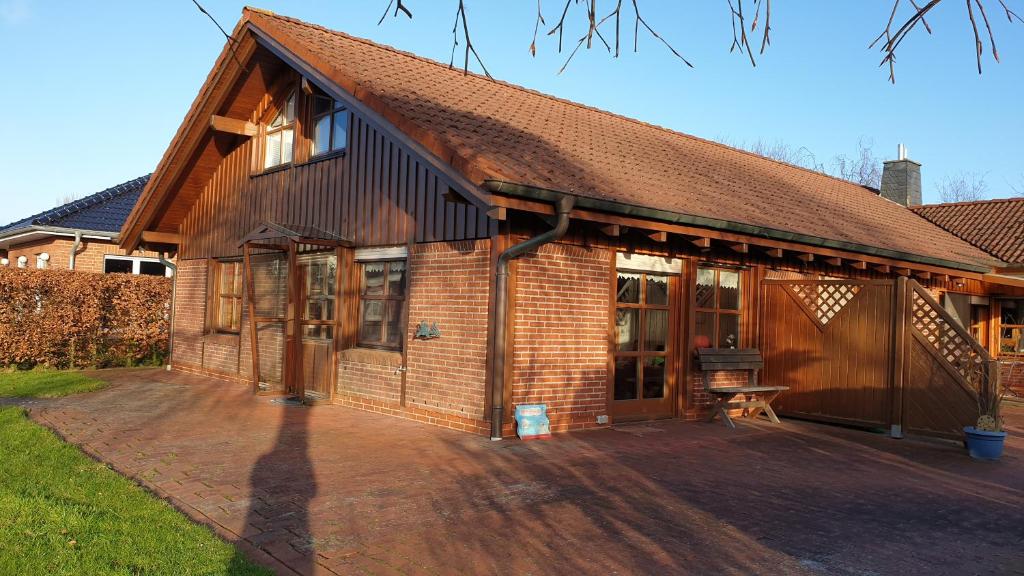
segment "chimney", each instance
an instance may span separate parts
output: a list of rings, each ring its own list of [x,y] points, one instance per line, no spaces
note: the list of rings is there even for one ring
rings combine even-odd
[[[907,158],[907,151],[904,145],[900,144],[898,148],[898,160],[884,161],[880,191],[881,196],[905,206],[917,206],[922,204],[922,194],[920,164]]]

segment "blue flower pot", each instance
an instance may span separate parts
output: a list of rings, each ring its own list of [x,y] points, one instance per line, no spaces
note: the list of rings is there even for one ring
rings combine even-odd
[[[969,454],[972,458],[980,460],[997,460],[1001,457],[1006,436],[1006,432],[998,432],[978,430],[973,426],[969,426],[964,428],[966,444]]]

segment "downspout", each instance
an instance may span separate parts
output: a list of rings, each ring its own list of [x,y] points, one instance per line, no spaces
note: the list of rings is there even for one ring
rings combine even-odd
[[[171,306],[168,323],[168,352],[166,370],[170,371],[172,367],[171,363],[172,359],[173,345],[173,328],[176,300],[176,292],[177,274],[176,265],[165,257],[165,252],[159,252],[159,262],[172,271],[172,283]]]
[[[71,248],[69,259],[69,270],[75,270],[77,252],[80,247],[82,239],[82,234],[80,231],[76,231],[72,247]]]
[[[505,361],[508,294],[508,277],[509,261],[541,246],[561,239],[568,229],[571,210],[575,203],[575,198],[571,196],[561,196],[555,203],[557,221],[554,228],[506,249],[498,257],[496,267],[495,328],[493,346],[491,402],[492,409],[491,420],[491,440],[501,440],[504,414]]]

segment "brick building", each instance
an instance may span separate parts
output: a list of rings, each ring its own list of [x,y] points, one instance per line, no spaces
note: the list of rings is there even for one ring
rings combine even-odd
[[[102,273],[119,272],[158,275],[170,274],[167,267],[160,262],[160,254],[153,251],[138,250],[128,253],[118,246],[120,229],[149,179],[148,175],[121,184],[0,227],[0,265],[25,268],[77,270]]]
[[[883,192],[463,71],[362,39],[249,7],[234,30],[234,50],[225,48],[122,230],[122,248],[176,244],[179,258],[173,333],[173,368],[246,383],[258,394],[294,394],[308,402],[333,402],[493,436],[513,434],[515,405],[545,403],[554,430],[571,430],[653,418],[706,416],[710,397],[692,356],[695,348],[761,348],[765,354],[764,381],[792,386],[780,400],[791,413],[856,424],[948,433],[976,412],[977,369],[991,365],[988,353],[933,300],[953,291],[986,296],[1024,294],[1024,282],[998,272],[1005,263],[913,213],[905,205],[920,192],[920,166],[904,157],[886,164]],[[919,410],[918,394],[950,406],[939,418]],[[715,372],[711,382],[747,381],[744,373]]]

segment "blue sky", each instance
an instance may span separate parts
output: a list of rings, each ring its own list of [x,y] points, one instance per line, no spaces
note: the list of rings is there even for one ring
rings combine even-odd
[[[961,3],[947,1],[930,20],[936,35],[915,32],[900,53],[896,86],[889,85],[877,53],[866,49],[889,15],[890,1],[828,2],[793,0],[773,3],[773,45],[753,69],[744,57],[728,54],[732,34],[726,2],[643,1],[644,16],[697,67],[689,70],[649,36],[642,36],[638,55],[627,48],[616,61],[599,48],[579,54],[564,74],[556,74],[566,56],[557,54],[553,38],[541,39],[536,59],[528,54],[535,16],[533,1],[466,0],[474,42],[492,74],[508,81],[702,137],[740,143],[781,141],[812,151],[821,163],[838,154],[853,154],[861,137],[873,142],[876,156],[892,159],[900,142],[907,144],[912,159],[922,162],[926,202],[939,201],[933,186],[940,179],[963,171],[985,173],[990,197],[1012,196],[1011,184],[1024,190],[1024,118],[1019,107],[1024,90],[1024,25],[1010,25],[990,6],[1003,64],[986,57],[984,76],[976,74],[972,38]],[[223,37],[189,0],[98,2],[0,0],[0,53],[4,54],[5,89],[0,91],[0,108],[6,112],[0,147],[0,221],[6,222],[49,208],[66,195],[81,196],[147,173],[156,165],[223,45]],[[386,0],[285,2],[268,0],[259,6],[444,61],[449,59],[455,0],[407,0],[416,18],[378,21]],[[240,16],[243,2],[207,0],[203,3],[229,31]],[[553,25],[560,2],[546,0],[545,19]],[[1010,0],[1009,4],[1024,15],[1024,0]],[[578,19],[568,38],[581,34]]]

